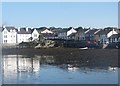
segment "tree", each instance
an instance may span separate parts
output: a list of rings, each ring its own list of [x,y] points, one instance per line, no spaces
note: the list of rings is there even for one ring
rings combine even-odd
[[[33,39],[33,37],[31,37],[27,40],[32,41]]]
[[[44,37],[43,37],[41,33],[39,36],[38,42],[39,40],[39,43],[41,43],[45,41]]]

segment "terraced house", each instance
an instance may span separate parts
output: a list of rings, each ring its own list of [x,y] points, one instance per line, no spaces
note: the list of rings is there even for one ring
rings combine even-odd
[[[103,44],[107,43],[111,43],[120,41],[120,36],[119,38],[120,30],[118,29],[95,29],[85,28],[83,29],[82,27],[74,28],[70,27],[72,28],[60,28],[62,29],[55,28],[51,28],[53,29],[44,27],[38,28],[32,28],[24,27],[18,28],[11,26],[3,26],[2,29],[2,43],[5,44],[14,44],[24,42],[28,42],[32,41],[39,40],[40,35],[41,36],[45,39],[53,39],[70,40],[84,41],[91,42],[98,42]]]

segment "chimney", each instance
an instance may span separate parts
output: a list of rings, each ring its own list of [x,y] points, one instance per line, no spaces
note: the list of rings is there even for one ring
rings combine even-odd
[[[18,27],[18,32],[20,32],[20,27]]]
[[[26,32],[28,32],[28,27],[26,27]]]
[[[5,25],[3,25],[3,28],[5,28]]]

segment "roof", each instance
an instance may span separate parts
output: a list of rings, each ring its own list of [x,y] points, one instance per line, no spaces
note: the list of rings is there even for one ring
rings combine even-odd
[[[43,30],[45,31],[41,31],[41,33],[53,33],[53,32],[47,29]]]
[[[109,37],[112,38],[119,38],[120,37],[120,33],[118,34],[114,34],[111,36]]]
[[[17,32],[17,29],[15,27],[11,26],[8,27],[8,26],[4,28],[3,30],[6,28],[10,33],[10,30],[16,30]]]
[[[75,29],[78,33],[79,32],[83,33],[89,29],[77,29],[79,28]]]
[[[76,33],[70,33],[72,34],[68,35],[68,37],[72,37],[75,36]]]
[[[64,28],[65,29],[60,29],[59,28],[58,33],[66,32],[67,34],[68,29]]]
[[[98,31],[98,29],[92,29],[87,32],[85,33],[89,35],[96,33],[94,32]]]
[[[116,29],[117,33],[120,33],[120,29]]]
[[[106,35],[111,31],[113,30],[107,30],[103,29],[96,33],[98,35],[104,35],[105,34]]]
[[[67,30],[67,36],[68,36],[73,33],[74,33],[78,32],[76,30],[72,28],[72,30],[71,28],[68,32]]]
[[[37,33],[40,33],[46,29],[46,28],[33,28],[33,30],[35,29],[39,32]]]
[[[26,31],[26,28],[19,28],[21,29],[16,32],[19,34],[31,34],[32,31],[31,28],[28,28],[28,31]]]

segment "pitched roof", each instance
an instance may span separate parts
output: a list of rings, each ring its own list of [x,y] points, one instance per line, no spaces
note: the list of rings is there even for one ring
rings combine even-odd
[[[100,31],[95,34],[100,35],[104,35],[105,34],[106,35],[111,31],[113,30],[109,30],[101,29]]]
[[[90,34],[88,35],[93,34],[97,31],[99,30],[97,29],[92,29],[87,32],[85,33],[88,34]]]
[[[78,33],[79,32],[83,33],[89,29],[77,29],[79,28],[75,29]]]
[[[45,31],[41,31],[41,33],[53,33],[53,32],[47,29],[43,30]]]
[[[3,30],[6,28],[10,33],[10,30],[16,30],[16,31],[18,30],[14,27],[12,26],[8,26],[4,28]]]
[[[111,36],[109,37],[112,38],[119,38],[120,37],[120,33],[118,34],[114,34]]]
[[[60,29],[59,28],[58,33],[62,33],[63,32],[67,33],[68,29],[64,28],[65,29]]]
[[[72,30],[71,28],[68,32],[67,30],[67,36],[68,36],[73,33],[74,33],[78,32],[76,30],[72,28]]]
[[[33,31],[35,29],[39,32],[37,33],[42,33],[40,32],[46,29],[47,28],[33,28]]]
[[[16,32],[19,34],[31,34],[32,31],[31,28],[28,28],[28,31],[26,31],[26,28],[18,28],[20,29]]]

